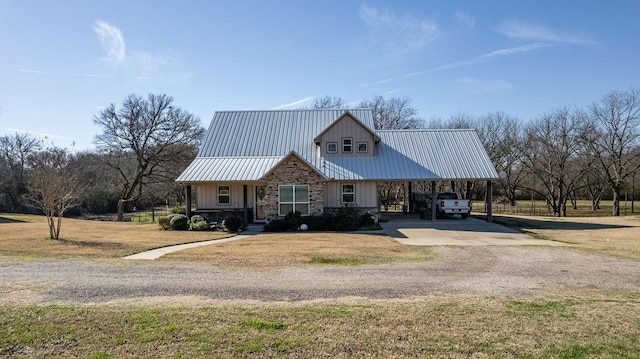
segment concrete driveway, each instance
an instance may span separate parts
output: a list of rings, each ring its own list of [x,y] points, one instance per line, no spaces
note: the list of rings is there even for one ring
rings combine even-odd
[[[465,220],[455,216],[438,220],[434,222],[412,218],[395,217],[384,223],[380,223],[386,233],[400,243],[408,245],[441,246],[480,246],[484,245],[495,246],[519,246],[523,245],[544,246],[561,246],[566,245],[560,242],[538,239],[497,224],[470,217]]]

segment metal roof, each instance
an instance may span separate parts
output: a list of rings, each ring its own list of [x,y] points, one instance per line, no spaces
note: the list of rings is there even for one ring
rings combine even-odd
[[[373,130],[373,117],[370,109],[336,110],[284,110],[262,111],[230,111],[216,112],[197,157],[179,177],[177,182],[259,181],[275,166],[293,152],[314,167],[328,179],[343,180],[463,180],[498,179],[497,174],[475,130],[403,130],[373,131],[382,140],[376,144],[374,157],[320,157],[314,138],[323,132],[347,111],[368,128]]]
[[[330,110],[281,110],[259,111],[224,111],[215,113],[202,146],[199,151],[197,157],[271,156],[284,156],[295,150],[299,155],[307,160],[316,156],[316,146],[313,139],[322,132],[347,111],[372,130],[374,129],[372,112],[368,109],[332,109]]]
[[[399,130],[377,131],[381,139],[381,144],[378,148],[378,157],[385,162],[392,161],[396,162],[410,161],[428,170],[434,174],[436,179],[457,179],[461,180],[482,179],[499,179],[498,174],[475,130],[469,129],[462,130],[454,129],[440,129],[438,130]],[[403,175],[412,176],[409,172]]]
[[[282,160],[285,156],[265,156],[263,157],[197,157],[182,173],[176,180],[178,182],[201,182],[256,181],[263,177],[267,172]]]

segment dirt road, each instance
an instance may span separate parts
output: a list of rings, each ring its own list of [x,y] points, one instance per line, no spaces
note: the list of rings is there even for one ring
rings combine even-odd
[[[399,298],[437,294],[505,295],[526,296],[552,290],[592,290],[640,292],[640,263],[563,248],[471,246],[467,247],[435,247],[436,258],[430,262],[392,264],[369,266],[320,266],[289,269],[271,272],[223,271],[211,266],[142,261],[24,260],[0,257],[0,303],[8,304],[41,303],[105,303],[117,301],[129,301],[140,304],[160,297],[169,298],[179,306],[181,298],[194,297],[210,300],[296,301],[350,297],[361,297],[378,299]]]

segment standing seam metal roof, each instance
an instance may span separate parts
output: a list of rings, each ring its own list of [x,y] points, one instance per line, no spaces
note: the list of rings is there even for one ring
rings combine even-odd
[[[330,179],[341,180],[463,180],[497,179],[498,175],[485,150],[475,130],[397,130],[373,131],[382,140],[376,145],[374,157],[320,157],[314,138],[332,124],[347,111],[366,126],[373,130],[373,117],[370,109],[335,110],[284,110],[262,111],[230,111],[216,112],[209,127],[205,140],[196,158],[180,176],[178,182],[258,181],[283,158],[293,151]]]

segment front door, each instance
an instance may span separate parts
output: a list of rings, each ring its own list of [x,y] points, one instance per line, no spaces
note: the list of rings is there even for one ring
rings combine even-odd
[[[255,186],[255,221],[265,221],[266,217],[264,210],[266,186]]]

